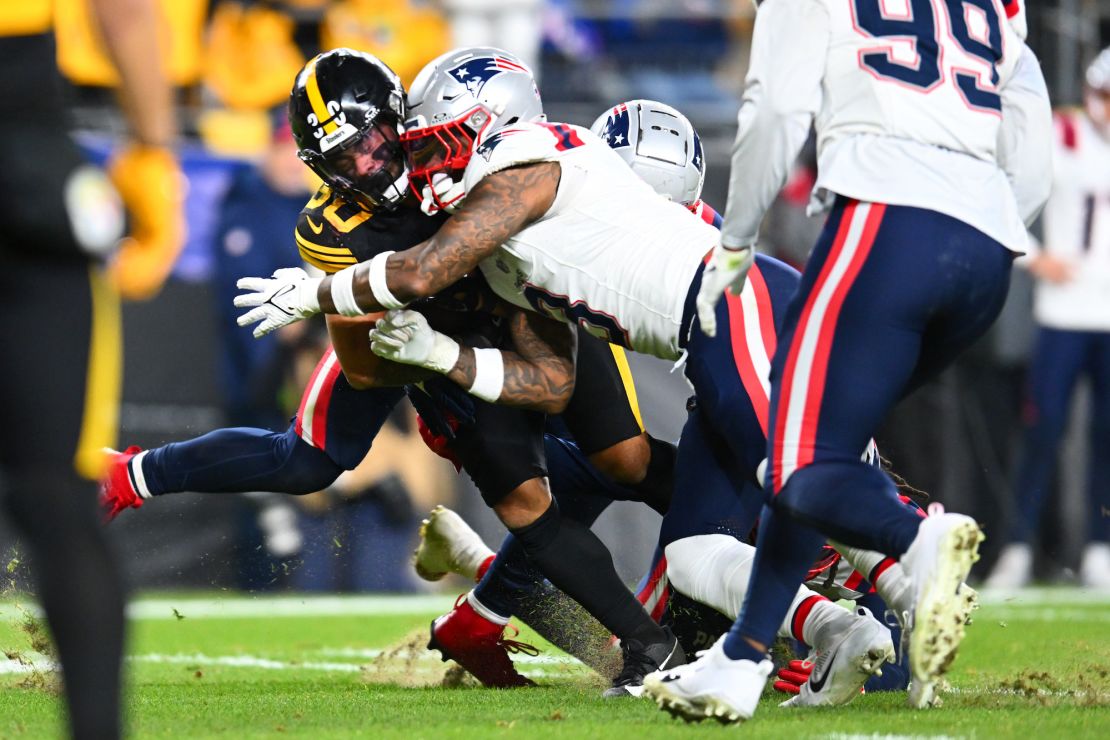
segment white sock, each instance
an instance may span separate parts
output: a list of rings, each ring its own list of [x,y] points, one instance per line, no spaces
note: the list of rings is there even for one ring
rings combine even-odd
[[[901,613],[912,607],[912,590],[910,580],[897,560],[877,552],[845,546],[838,543],[833,543],[838,552],[858,571],[868,580],[891,609]]]
[[[143,450],[131,458],[127,463],[131,478],[135,482],[136,493],[144,500],[151,498],[153,494],[150,491],[146,483],[142,468],[142,460],[147,454],[149,450]]]
[[[467,601],[476,613],[487,620],[496,624],[504,625],[509,622],[510,617],[500,615],[480,602],[480,601],[475,595],[472,589],[467,595]]]

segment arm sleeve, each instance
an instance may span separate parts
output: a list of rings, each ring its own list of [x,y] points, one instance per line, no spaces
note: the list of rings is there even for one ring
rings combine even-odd
[[[1006,173],[1016,198],[1021,216],[1027,227],[1037,218],[1047,201],[1052,185],[1052,154],[1054,137],[1052,115],[1046,84],[1037,58],[1028,46],[1024,47],[1013,74],[1002,90],[1002,124],[999,130],[998,163]]]
[[[738,117],[738,132],[732,151],[728,199],[722,227],[722,245],[734,248],[754,244],[763,216],[784,184],[797,156],[807,139],[812,122],[822,103],[822,82],[829,39],[829,14],[824,4],[813,0],[767,0],[756,15],[748,77]]]

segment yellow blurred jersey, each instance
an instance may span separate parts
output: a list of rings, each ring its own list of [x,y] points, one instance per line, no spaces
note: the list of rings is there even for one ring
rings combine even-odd
[[[55,30],[58,53],[58,65],[64,75],[74,84],[106,87],[115,86],[118,81],[116,71],[105,53],[88,0],[31,0],[32,5],[39,3],[54,6]],[[154,0],[162,20],[157,29],[165,72],[174,85],[189,85],[197,81],[200,77],[202,40],[208,0]],[[3,0],[7,3],[23,3],[27,0]]]
[[[8,0],[0,5],[0,36],[16,36],[40,34],[50,31],[53,0]]]

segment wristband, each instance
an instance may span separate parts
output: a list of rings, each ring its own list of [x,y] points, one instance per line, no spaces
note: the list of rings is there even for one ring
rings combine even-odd
[[[368,277],[371,291],[376,302],[385,309],[389,310],[402,308],[407,304],[394,296],[387,286],[386,277],[386,261],[393,251],[387,251],[379,254],[370,260]]]
[[[339,271],[333,276],[331,286],[331,298],[337,310],[341,315],[351,317],[365,315],[366,312],[359,307],[354,295],[354,282],[356,266],[352,266]]]
[[[493,403],[499,399],[504,383],[504,370],[502,354],[499,350],[483,348],[473,350],[475,357],[475,378],[468,392],[481,399]]]

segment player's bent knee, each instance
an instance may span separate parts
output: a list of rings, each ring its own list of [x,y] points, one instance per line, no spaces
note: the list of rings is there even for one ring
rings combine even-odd
[[[533,478],[525,482],[505,495],[492,507],[504,525],[511,530],[516,530],[530,525],[537,521],[553,504],[551,493],[543,478]]]
[[[330,486],[343,471],[342,467],[334,461],[323,451],[307,443],[296,432],[292,425],[287,432],[278,436],[278,452],[285,457],[282,463],[282,489],[277,492],[295,495],[304,495],[322,490]]]
[[[733,599],[728,595],[736,589],[742,596],[755,549],[727,534],[705,534],[682,538],[665,546],[668,579],[675,590],[694,600],[726,613],[732,606]],[[745,565],[749,566],[744,572],[744,582],[739,589],[730,588],[731,581]]]
[[[641,482],[645,477],[651,457],[651,448],[646,434],[641,434],[589,455],[589,460],[599,471],[615,482],[625,485],[633,485]]]

